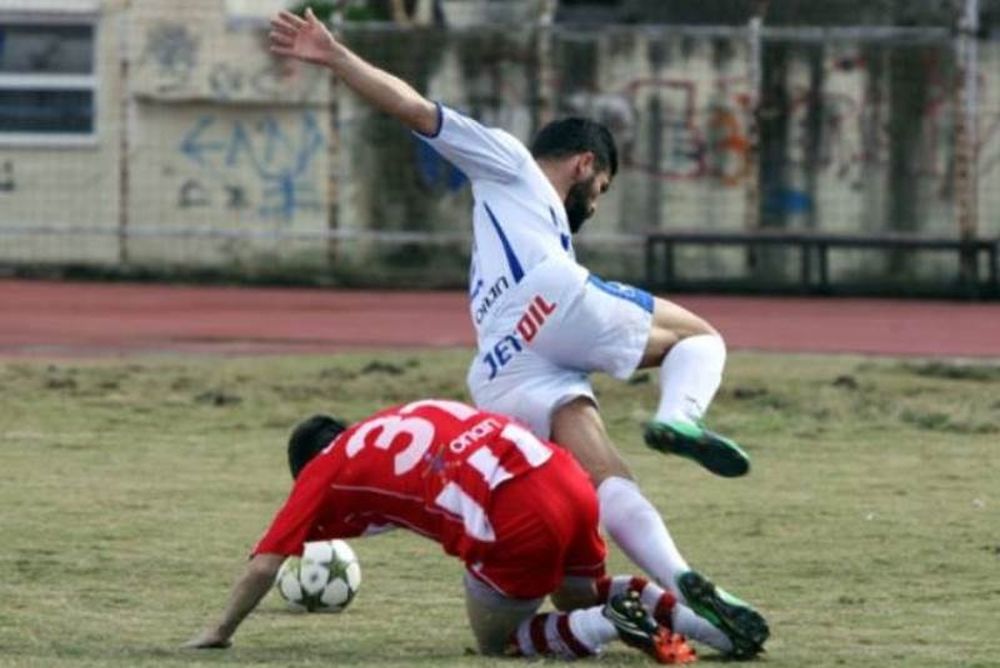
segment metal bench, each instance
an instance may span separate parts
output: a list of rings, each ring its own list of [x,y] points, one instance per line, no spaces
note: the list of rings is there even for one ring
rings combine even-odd
[[[756,232],[712,232],[690,231],[654,232],[645,236],[645,273],[647,286],[654,290],[675,287],[679,282],[676,269],[675,249],[680,246],[734,246],[746,248],[750,254],[763,247],[798,247],[800,258],[799,291],[810,294],[822,294],[831,292],[829,273],[829,252],[838,249],[879,249],[901,251],[936,251],[958,253],[961,267],[967,267],[972,275],[960,273],[958,279],[970,285],[983,295],[1000,296],[1000,240],[943,238],[896,235],[843,235],[762,231]],[[987,261],[986,284],[981,283],[979,259],[984,253]]]

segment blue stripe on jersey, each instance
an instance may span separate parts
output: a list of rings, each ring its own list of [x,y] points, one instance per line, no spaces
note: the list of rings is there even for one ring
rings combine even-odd
[[[524,278],[524,272],[519,261],[514,252],[501,226],[488,204],[484,202],[484,206],[498,235],[504,250],[515,283],[519,283]]]
[[[479,279],[474,286],[471,293],[470,298],[475,299],[480,293],[484,286],[484,281],[481,279]]]
[[[592,274],[588,277],[588,281],[603,291],[611,295],[634,303],[648,312],[652,315],[654,308],[654,300],[651,294],[635,287],[617,282],[606,282]]]

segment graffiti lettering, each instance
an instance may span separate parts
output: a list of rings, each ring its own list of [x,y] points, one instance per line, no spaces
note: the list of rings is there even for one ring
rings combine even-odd
[[[192,179],[188,179],[182,184],[179,195],[178,205],[182,208],[191,208],[208,206],[210,202],[209,194],[205,186],[196,180]]]
[[[227,196],[227,207],[234,210],[242,210],[248,208],[249,205],[246,192],[242,186],[226,185],[225,189]]]
[[[209,75],[209,87],[214,97],[218,100],[228,100],[238,95],[243,91],[245,82],[244,74],[238,69],[226,63],[222,63],[213,67]]]
[[[187,86],[198,62],[199,44],[198,38],[191,34],[185,24],[163,23],[155,26],[148,33],[146,45],[139,61],[139,65],[151,64],[155,69],[158,92],[168,92],[177,90]]]
[[[222,120],[215,116],[202,116],[185,135],[179,146],[180,153],[201,171],[222,183],[227,195],[228,207],[236,209],[249,207],[246,186],[232,181],[235,175],[253,179],[262,196],[256,212],[261,216],[291,220],[300,210],[320,210],[320,201],[314,178],[315,160],[326,144],[314,113],[306,112],[298,117],[297,127],[291,127],[269,114],[256,123],[243,120]]]
[[[289,76],[279,63],[269,60],[265,65],[255,70],[242,69],[238,64],[228,63],[219,63],[213,66],[208,75],[208,86],[213,98],[220,101],[228,101],[249,96],[271,99],[285,95],[289,92]],[[323,76],[322,70],[310,69],[304,70],[295,87],[299,99],[305,100],[315,91]]]

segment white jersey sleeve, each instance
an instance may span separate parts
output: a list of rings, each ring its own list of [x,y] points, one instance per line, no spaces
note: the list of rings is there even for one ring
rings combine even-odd
[[[515,179],[526,161],[531,155],[527,148],[514,136],[498,128],[487,128],[477,121],[438,103],[438,132],[433,135],[414,133],[439,152],[443,157],[461,170],[471,181],[482,180],[505,182]]]

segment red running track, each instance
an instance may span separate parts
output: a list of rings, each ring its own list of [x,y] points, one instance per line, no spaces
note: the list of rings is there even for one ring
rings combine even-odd
[[[0,353],[1,357],[77,358],[159,353],[210,354],[228,355],[322,353],[355,349],[471,346],[475,343],[464,294],[457,292],[387,292],[314,289],[191,287],[139,284],[0,280]],[[723,333],[731,349],[794,352],[1000,358],[1000,304],[927,301],[691,296],[681,296],[675,300],[710,321]]]

